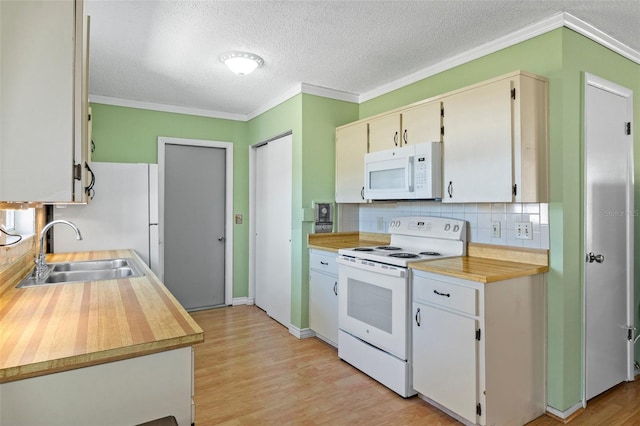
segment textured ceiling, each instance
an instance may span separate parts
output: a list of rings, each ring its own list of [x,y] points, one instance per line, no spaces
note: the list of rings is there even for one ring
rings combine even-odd
[[[640,53],[640,1],[517,0],[339,1],[291,1],[85,0],[86,10],[91,17],[90,94],[94,95],[247,116],[299,84],[304,83],[359,95],[363,94],[564,11],[595,27],[635,51]],[[220,54],[231,49],[253,52],[264,58],[266,64],[249,76],[238,76],[230,72],[218,59]]]

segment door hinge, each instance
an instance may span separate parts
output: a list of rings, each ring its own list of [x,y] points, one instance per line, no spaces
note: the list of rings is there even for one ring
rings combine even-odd
[[[516,98],[516,89],[514,88],[512,89],[511,90],[511,97],[514,101]]]
[[[445,115],[445,113],[444,108],[441,108],[441,117],[444,117]]]
[[[476,340],[480,341],[481,337],[481,329],[477,329],[475,335]]]
[[[476,406],[476,414],[479,416],[481,416],[482,412],[481,405],[479,402]]]
[[[443,125],[441,128],[441,135],[444,136],[445,134],[445,129]]]
[[[627,340],[631,341],[633,338],[633,333],[632,329],[628,329],[627,332],[628,330]]]
[[[73,178],[76,180],[81,180],[82,172],[82,168],[81,164],[74,164],[73,169]]]
[[[631,122],[626,122],[625,125],[625,131],[626,135],[631,135]]]
[[[514,197],[517,196],[517,184],[514,184],[513,187],[512,192]]]

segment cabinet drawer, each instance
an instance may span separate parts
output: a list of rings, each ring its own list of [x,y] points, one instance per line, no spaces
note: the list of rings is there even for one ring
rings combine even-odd
[[[338,270],[336,261],[337,255],[332,253],[324,252],[320,252],[312,251],[310,254],[310,269],[321,271],[331,274],[336,275],[338,274]]]
[[[477,299],[478,297],[476,289],[471,288],[433,279],[428,279],[420,277],[415,278],[413,288],[413,299],[417,302],[434,304],[469,314],[473,315],[477,315]]]

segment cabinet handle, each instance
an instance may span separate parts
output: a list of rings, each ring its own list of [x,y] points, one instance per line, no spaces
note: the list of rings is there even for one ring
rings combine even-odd
[[[452,198],[453,189],[452,188],[452,181],[450,181],[448,187],[447,191],[450,198]]]
[[[396,131],[394,135],[394,143],[397,148],[398,145],[398,131]]]
[[[420,312],[420,308],[417,308],[416,314],[415,317],[416,323],[418,327],[421,326],[421,319]]]
[[[437,295],[446,297],[450,297],[450,294],[448,293],[442,293],[436,290],[432,291]]]
[[[364,201],[365,198],[364,197],[364,185],[361,190],[361,197]]]
[[[339,283],[335,282],[334,284],[333,291],[336,296],[338,295],[337,288],[337,284]]]
[[[407,137],[407,129],[404,129],[403,135],[403,139],[405,146],[408,142]]]
[[[320,264],[326,266],[328,266],[328,262],[320,261]]]

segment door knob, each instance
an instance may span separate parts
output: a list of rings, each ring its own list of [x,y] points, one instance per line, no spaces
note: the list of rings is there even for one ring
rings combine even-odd
[[[601,254],[597,254],[597,255],[592,252],[591,252],[586,255],[586,262],[591,263],[595,262],[598,263],[603,263],[604,261],[604,256]]]
[[[224,236],[222,236],[218,238],[218,241],[223,242],[226,240]]]

